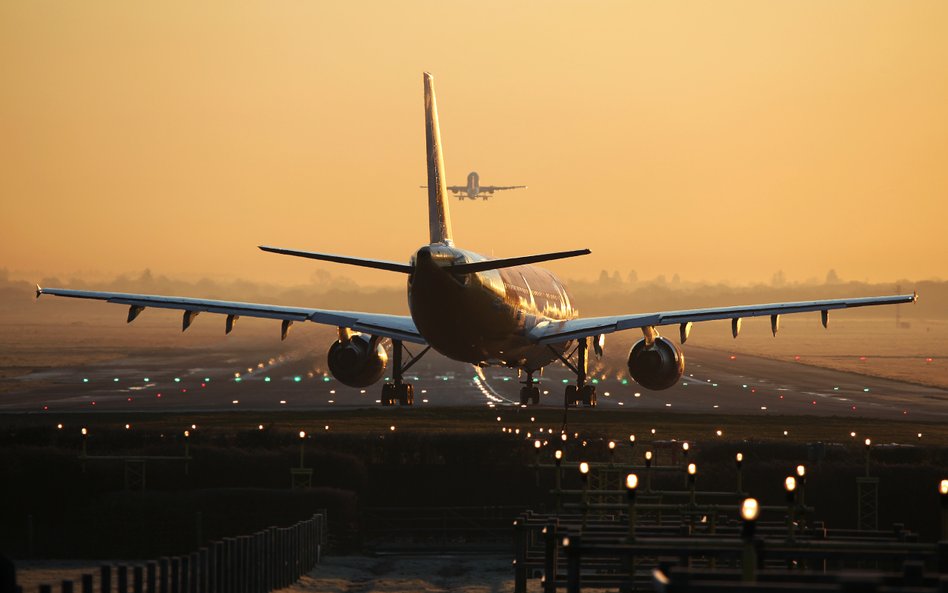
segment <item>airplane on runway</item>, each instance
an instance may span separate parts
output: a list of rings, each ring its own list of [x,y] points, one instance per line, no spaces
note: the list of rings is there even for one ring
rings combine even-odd
[[[393,381],[382,385],[382,404],[413,404],[413,385],[402,380],[405,372],[431,348],[452,359],[480,366],[496,365],[518,369],[527,375],[520,393],[520,404],[539,403],[540,393],[533,379],[534,373],[559,360],[576,375],[576,384],[565,386],[565,405],[597,405],[596,385],[586,382],[589,344],[601,356],[604,334],[638,328],[644,336],[631,347],[627,361],[630,376],[645,389],[668,389],[682,377],[686,363],[680,347],[659,333],[660,326],[678,326],[680,344],[687,340],[694,322],[730,319],[733,337],[737,338],[743,317],[770,316],[772,332],[776,335],[781,314],[819,312],[825,328],[830,310],[868,306],[916,302],[917,294],[765,304],[632,314],[587,318],[580,317],[564,283],[552,273],[531,264],[589,254],[588,248],[494,260],[454,246],[433,77],[424,73],[425,124],[427,158],[429,239],[406,263],[262,246],[262,251],[379,269],[406,275],[410,316],[401,316],[154,295],[37,287],[37,298],[43,294],[105,301],[129,306],[127,321],[131,322],[147,307],[183,310],[182,332],[201,311],[226,315],[225,330],[229,334],[240,316],[282,320],[282,339],[295,321],[309,321],[338,328],[338,338],[328,350],[328,366],[335,379],[351,387],[365,387],[381,380],[389,362],[385,341],[391,341]],[[413,356],[404,343],[419,344],[424,349]]]
[[[516,189],[526,189],[527,185],[503,186],[481,186],[479,183],[479,174],[475,171],[471,171],[467,177],[467,184],[464,186],[447,186],[447,190],[451,192],[456,197],[462,200],[466,197],[473,200],[479,197],[486,201],[489,196],[484,194],[492,194],[497,191]],[[425,189],[429,186],[420,186],[421,188]]]

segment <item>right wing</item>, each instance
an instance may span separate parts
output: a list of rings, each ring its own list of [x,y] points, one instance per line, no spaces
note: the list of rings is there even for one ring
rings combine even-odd
[[[296,321],[309,321],[325,325],[348,328],[384,337],[420,344],[425,344],[412,319],[408,316],[304,308],[169,296],[47,288],[36,287],[37,298],[44,294],[66,297],[99,300],[129,306],[128,322],[132,321],[147,307],[182,310],[184,314],[182,330],[186,330],[199,312],[206,312],[227,315],[227,332],[231,329],[235,320],[242,316],[283,320],[283,338],[290,325]]]

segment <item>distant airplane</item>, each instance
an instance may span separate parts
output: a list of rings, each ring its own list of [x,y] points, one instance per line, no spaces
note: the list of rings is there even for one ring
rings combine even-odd
[[[489,196],[484,194],[492,194],[497,191],[516,189],[526,189],[527,185],[503,186],[481,186],[479,183],[479,174],[475,171],[471,171],[467,177],[467,184],[464,186],[448,186],[446,189],[451,192],[456,197],[462,200],[466,197],[473,200],[479,197],[484,200],[487,200]],[[426,189],[429,186],[419,186]]]
[[[548,271],[529,264],[589,254],[585,249],[492,260],[457,247],[453,243],[433,77],[425,72],[424,85],[428,184],[429,243],[420,247],[407,263],[369,259],[262,246],[263,251],[397,272],[407,275],[409,316],[403,316],[152,295],[37,287],[37,297],[43,294],[108,301],[129,306],[127,321],[132,321],[147,307],[183,310],[182,330],[186,330],[201,311],[226,315],[225,333],[230,333],[240,316],[281,319],[283,339],[295,321],[310,321],[338,328],[338,338],[328,350],[328,367],[336,379],[350,387],[366,387],[382,379],[388,363],[385,340],[392,341],[392,381],[382,387],[382,405],[413,404],[413,385],[403,381],[405,371],[431,348],[452,359],[480,366],[496,365],[519,369],[526,375],[519,403],[539,403],[540,391],[534,382],[534,373],[559,360],[576,375],[576,384],[565,386],[565,405],[597,405],[596,385],[587,382],[588,351],[591,339],[594,352],[601,356],[604,334],[638,328],[644,336],[631,347],[627,361],[630,376],[645,389],[660,390],[674,386],[684,374],[685,360],[680,348],[657,331],[660,326],[678,325],[680,344],[687,340],[694,322],[729,319],[733,336],[737,338],[743,317],[769,316],[772,332],[776,336],[782,314],[819,311],[825,328],[830,310],[867,306],[915,302],[917,294],[778,303],[580,318],[564,283]],[[405,341],[425,347],[414,356],[404,347]],[[648,235],[641,240],[662,241]],[[546,226],[543,233],[556,233]]]

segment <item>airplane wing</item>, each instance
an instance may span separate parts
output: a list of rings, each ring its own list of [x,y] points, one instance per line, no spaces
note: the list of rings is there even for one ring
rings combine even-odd
[[[459,193],[466,192],[468,186],[448,186],[444,189],[456,194]],[[424,186],[419,186],[420,188],[427,189],[427,186],[423,185]]]
[[[417,330],[412,319],[408,316],[315,309],[169,296],[47,288],[36,287],[37,297],[45,294],[66,297],[99,300],[129,306],[128,322],[134,320],[142,310],[149,307],[181,310],[185,312],[181,331],[188,329],[195,315],[201,312],[217,313],[228,316],[226,327],[229,334],[237,318],[244,316],[283,320],[282,338],[285,338],[290,324],[297,321],[309,321],[320,324],[347,328],[389,338],[420,344],[426,343]]]
[[[549,344],[630,329],[680,324],[681,342],[686,341],[692,322],[732,319],[732,332],[736,338],[742,317],[770,316],[774,335],[779,327],[779,316],[785,314],[820,311],[825,328],[829,310],[915,302],[918,294],[888,296],[778,303],[688,310],[576,319],[564,321],[549,321],[538,324],[529,334],[538,343]]]
[[[484,192],[491,193],[495,191],[507,190],[516,189],[525,189],[528,187],[525,185],[518,185],[514,186],[480,186],[479,189],[480,192]]]

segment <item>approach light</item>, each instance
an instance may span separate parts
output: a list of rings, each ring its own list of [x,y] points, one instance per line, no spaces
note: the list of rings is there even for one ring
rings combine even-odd
[[[631,445],[634,446],[636,439],[635,434],[630,434],[629,436],[629,440]]]
[[[866,438],[864,442],[865,445],[868,449],[871,445],[871,440],[870,438]]]
[[[651,467],[652,459],[653,455],[651,451],[646,451],[645,454],[645,460],[646,468],[650,468]]]
[[[801,464],[796,467],[796,472],[798,477],[802,478],[805,477],[806,469],[805,471],[805,466]]]
[[[797,485],[796,480],[793,476],[787,476],[784,482],[784,487],[787,492],[791,493],[795,491]]]
[[[264,426],[261,424],[259,425],[258,426],[258,430],[264,430]]]
[[[589,464],[584,461],[580,463],[579,468],[580,473],[584,476],[588,475],[589,471]]]
[[[301,431],[303,430],[299,431],[299,438],[301,439],[305,439],[306,435],[305,431]]]
[[[514,430],[514,433],[517,435],[521,434],[520,433],[520,429],[518,428]]]
[[[542,444],[540,440],[535,440],[534,443],[534,448],[538,450],[541,448]]]
[[[948,496],[948,479],[943,479],[940,483],[939,488],[939,492],[940,492],[942,496]]]
[[[81,431],[82,436],[87,436],[88,432],[87,428],[82,426]]]
[[[608,444],[608,449],[609,447],[610,451],[615,449],[616,445],[615,441],[610,440]]]
[[[568,436],[566,433],[562,433],[561,435],[561,439],[564,443],[565,442],[568,440]]]
[[[396,429],[395,425],[391,425],[390,427],[390,431],[394,432]]]
[[[187,430],[185,430],[184,433],[183,432],[185,438],[189,438],[190,434],[191,433]]]
[[[735,457],[737,463],[740,464],[743,462],[743,458],[744,458],[743,454],[740,452],[738,452]]]
[[[694,463],[690,463],[687,468],[687,472],[690,476],[694,476],[696,473],[696,464]]]
[[[563,459],[563,451],[559,449],[555,450],[554,455],[555,459],[559,462]]]
[[[856,432],[855,431],[851,431],[850,433],[850,437],[853,438],[857,437],[856,436]]]
[[[59,423],[58,425],[57,423],[57,429],[62,430],[63,428],[63,424]]]
[[[690,446],[688,442],[684,442],[682,445],[682,449],[684,454],[687,455],[690,448]]]
[[[758,501],[753,498],[748,498],[743,501],[741,508],[741,516],[746,521],[756,521],[759,515],[759,508]]]
[[[653,436],[656,434],[656,429],[654,428],[653,427],[650,431]]]
[[[125,428],[126,430],[130,430],[131,426],[130,424],[125,424]]]
[[[627,491],[633,492],[637,489],[638,483],[638,479],[636,474],[631,473],[626,476],[625,484]]]
[[[717,430],[716,431],[716,436],[720,437],[723,436],[723,431],[719,429]]]
[[[920,439],[922,438],[922,433],[920,432],[918,433],[917,434],[917,438]]]
[[[497,416],[496,419],[497,422],[501,422],[501,420],[502,420],[500,416]]]

